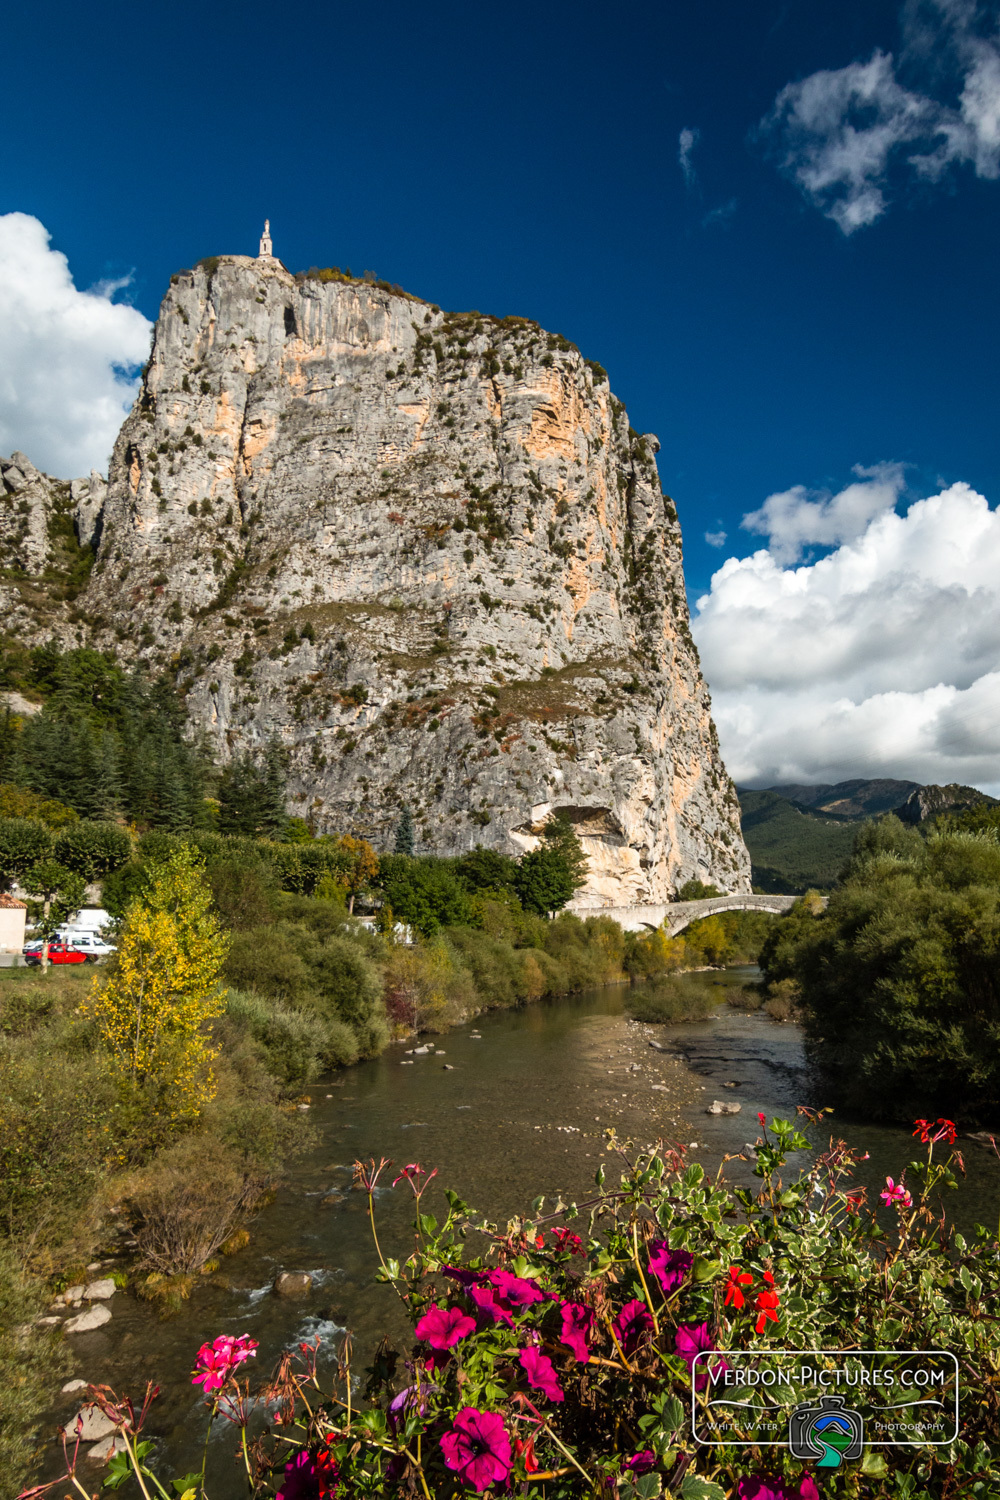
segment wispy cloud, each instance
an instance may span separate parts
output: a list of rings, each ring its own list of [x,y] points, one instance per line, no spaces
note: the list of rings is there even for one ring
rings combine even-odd
[[[895,508],[904,487],[904,465],[897,463],[882,463],[871,467],[854,466],[856,481],[834,494],[827,490],[809,490],[801,485],[770,495],[761,508],[744,516],[740,524],[743,529],[768,538],[769,551],[778,563],[785,565],[798,561],[810,546],[833,547],[854,541],[877,515]]]
[[[707,227],[714,225],[727,223],[735,213],[738,206],[738,199],[734,197],[705,214],[702,220],[702,226]]]
[[[700,131],[695,128],[684,127],[680,132],[678,139],[679,146],[678,155],[679,164],[688,188],[692,188],[696,184],[697,176],[692,161],[692,154],[700,136]]]
[[[938,182],[951,167],[966,164],[982,179],[1000,178],[1000,35],[995,4],[983,14],[973,0],[911,0],[904,12],[904,47],[898,62],[890,53],[877,49],[867,61],[817,72],[782,89],[761,128],[774,145],[782,168],[809,200],[848,235],[882,217],[889,205],[890,176],[894,168],[926,182]],[[951,94],[952,103],[934,95],[926,85],[930,73],[939,93]]]
[[[725,545],[727,538],[727,534],[725,530],[720,529],[716,531],[707,531],[704,535],[704,539],[707,544],[714,548],[720,548]]]

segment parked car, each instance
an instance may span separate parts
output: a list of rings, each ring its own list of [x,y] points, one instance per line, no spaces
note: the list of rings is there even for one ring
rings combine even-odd
[[[115,945],[109,943],[97,933],[92,931],[75,932],[71,931],[64,931],[59,934],[60,939],[69,946],[95,958],[104,957],[116,951]]]
[[[49,961],[53,964],[73,964],[97,961],[97,955],[92,956],[55,939],[49,946]],[[42,960],[42,943],[23,949],[23,955],[27,964],[32,965],[40,965]]]

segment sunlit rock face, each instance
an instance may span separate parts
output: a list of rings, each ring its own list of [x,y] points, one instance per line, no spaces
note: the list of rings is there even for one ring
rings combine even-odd
[[[688,621],[676,511],[657,479],[655,438],[634,433],[603,372],[570,345],[523,319],[447,314],[395,289],[322,272],[294,279],[274,258],[223,257],[175,277],[164,300],[140,394],[116,444],[103,510],[92,518],[100,550],[84,603],[98,639],[175,671],[192,720],[223,756],[276,735],[289,748],[292,807],[318,830],[353,831],[386,848],[404,802],[416,817],[419,852],[458,853],[480,843],[515,854],[534,845],[547,814],[563,808],[577,825],[591,869],[578,907],[662,901],[692,875],[732,892],[750,889],[734,790],[722,764]]]

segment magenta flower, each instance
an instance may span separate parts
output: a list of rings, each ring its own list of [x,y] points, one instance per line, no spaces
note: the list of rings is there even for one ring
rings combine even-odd
[[[511,1445],[501,1417],[496,1413],[480,1411],[472,1407],[465,1407],[456,1415],[453,1428],[444,1434],[440,1441],[447,1467],[478,1492],[484,1492],[492,1483],[505,1483],[512,1467]]]
[[[654,1325],[646,1306],[641,1300],[635,1299],[625,1304],[615,1321],[614,1327],[619,1341],[626,1356],[631,1355],[647,1338]]]
[[[459,1282],[464,1288],[476,1284],[484,1277],[485,1273],[459,1266],[442,1266],[442,1272],[448,1277]]]
[[[901,1181],[896,1185],[891,1177],[886,1177],[887,1186],[880,1195],[882,1202],[888,1206],[896,1202],[906,1209],[912,1206],[912,1197]]]
[[[544,1300],[543,1293],[534,1280],[521,1278],[501,1269],[490,1271],[488,1278],[489,1282],[495,1290],[499,1302],[510,1310],[515,1310]]]
[[[274,1500],[325,1500],[338,1494],[339,1487],[339,1470],[336,1462],[328,1452],[320,1451],[314,1454],[302,1448],[285,1467],[282,1485]]]
[[[508,1327],[513,1327],[513,1320],[509,1311],[496,1300],[492,1288],[488,1285],[470,1284],[467,1289],[469,1296],[484,1317],[495,1323],[502,1323]]]
[[[562,1325],[559,1341],[571,1350],[578,1362],[588,1363],[590,1356],[586,1340],[592,1330],[594,1323],[594,1314],[590,1308],[582,1304],[563,1302],[560,1309]]]
[[[656,1467],[656,1456],[651,1450],[641,1450],[634,1455],[625,1462],[624,1468],[631,1471],[635,1475],[641,1475],[649,1472]]]
[[[805,1474],[796,1488],[780,1479],[772,1479],[756,1475],[739,1481],[735,1494],[736,1500],[819,1500],[819,1491],[811,1476]]]
[[[416,1337],[429,1343],[433,1349],[446,1350],[451,1348],[474,1331],[476,1326],[474,1319],[457,1308],[445,1309],[435,1304],[419,1319],[415,1327]]]
[[[559,1386],[552,1360],[531,1346],[520,1351],[518,1357],[527,1377],[529,1384],[534,1388],[540,1390],[550,1400],[556,1402],[564,1400],[564,1394]]]
[[[680,1286],[693,1265],[694,1257],[691,1253],[681,1250],[671,1250],[666,1240],[656,1240],[651,1243],[648,1266],[651,1273],[657,1277],[665,1296]]]
[[[201,1384],[206,1394],[221,1388],[241,1364],[256,1354],[258,1343],[247,1336],[236,1337],[225,1335],[216,1338],[212,1344],[203,1344],[196,1355],[196,1368],[191,1384]]]
[[[715,1347],[710,1336],[707,1323],[696,1325],[680,1325],[677,1330],[675,1340],[675,1351],[687,1364],[689,1371],[693,1371],[696,1354],[705,1351],[713,1351]],[[695,1388],[700,1391],[704,1389],[708,1383],[710,1374],[716,1378],[729,1368],[724,1360],[720,1360],[708,1370],[702,1364],[695,1379]]]

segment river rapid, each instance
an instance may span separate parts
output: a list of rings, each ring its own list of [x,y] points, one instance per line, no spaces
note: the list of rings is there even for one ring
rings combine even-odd
[[[615,987],[480,1017],[436,1040],[407,1041],[309,1090],[315,1144],[292,1165],[284,1182],[251,1228],[251,1243],[197,1287],[179,1315],[162,1322],[153,1308],[121,1292],[112,1301],[113,1321],[100,1330],[69,1339],[78,1376],[139,1398],[148,1379],[162,1387],[149,1421],[166,1465],[177,1475],[200,1466],[206,1410],[189,1377],[197,1348],[221,1333],[248,1334],[260,1342],[257,1366],[266,1371],[284,1349],[318,1336],[329,1367],[349,1326],[360,1372],[383,1332],[402,1340],[407,1329],[394,1293],[372,1281],[376,1264],[363,1193],[351,1188],[352,1162],[387,1156],[396,1164],[377,1191],[377,1221],[383,1252],[403,1259],[412,1247],[412,1197],[405,1183],[390,1187],[399,1165],[418,1162],[437,1171],[422,1208],[443,1217],[445,1186],[500,1224],[544,1193],[548,1203],[586,1199],[601,1161],[616,1171],[604,1137],[607,1126],[642,1146],[661,1137],[683,1143],[710,1171],[758,1135],[757,1112],[794,1119],[796,1104],[825,1104],[806,1066],[799,1027],[722,1006],[706,1021],[665,1025],[636,1024],[625,1016],[626,987]],[[896,1178],[917,1149],[907,1130],[836,1118],[811,1138],[822,1147],[831,1133],[871,1154],[856,1174],[874,1199],[887,1174]],[[966,1230],[977,1220],[995,1227],[1000,1213],[1000,1161],[970,1141],[961,1142],[969,1174],[948,1208]],[[220,1421],[210,1443],[211,1494],[221,1500],[246,1494],[233,1458],[236,1432]],[[300,1299],[278,1297],[271,1286],[282,1270],[309,1272],[314,1289]],[[705,1111],[713,1099],[739,1102],[741,1114],[715,1117]],[[757,971],[743,969],[710,976],[723,985],[747,982]],[[72,1397],[62,1397],[52,1416],[63,1423],[78,1408]],[[752,1183],[749,1164],[735,1162],[728,1175]],[[435,1051],[417,1056],[407,1049],[427,1044]]]

